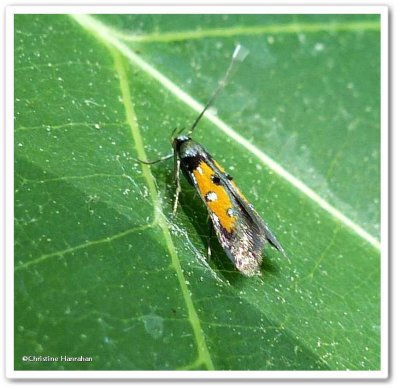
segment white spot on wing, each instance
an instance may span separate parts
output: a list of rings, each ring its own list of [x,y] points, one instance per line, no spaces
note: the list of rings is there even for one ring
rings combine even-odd
[[[214,192],[208,192],[206,195],[206,200],[209,201],[214,201],[218,199],[217,194]]]
[[[234,209],[230,208],[227,210],[227,215],[230,217],[234,216],[236,214]]]

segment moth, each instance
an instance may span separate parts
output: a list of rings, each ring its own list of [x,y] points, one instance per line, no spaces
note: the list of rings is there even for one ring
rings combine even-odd
[[[152,162],[138,160],[143,163],[150,164],[168,159],[173,157],[175,162],[175,174],[176,190],[173,210],[176,214],[180,190],[180,171],[195,189],[207,208],[208,213],[218,240],[228,257],[239,271],[246,276],[259,275],[262,262],[262,251],[267,242],[283,254],[283,248],[272,232],[251,204],[241,192],[233,180],[201,144],[192,139],[192,134],[200,120],[223,88],[237,63],[243,61],[249,52],[242,46],[238,45],[234,51],[229,65],[224,75],[216,89],[202,111],[196,119],[186,135],[177,135],[172,138],[173,153]],[[211,253],[209,244],[208,252],[210,257]]]

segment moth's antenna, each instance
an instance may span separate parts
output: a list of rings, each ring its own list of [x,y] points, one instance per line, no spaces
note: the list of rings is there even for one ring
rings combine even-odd
[[[206,111],[211,105],[215,100],[219,93],[223,90],[227,83],[230,76],[232,76],[234,72],[237,68],[240,63],[246,58],[250,51],[243,46],[237,45],[234,51],[229,65],[222,78],[219,82],[217,87],[214,91],[209,100],[201,112],[192,125],[188,132],[189,137],[192,134],[195,128]]]

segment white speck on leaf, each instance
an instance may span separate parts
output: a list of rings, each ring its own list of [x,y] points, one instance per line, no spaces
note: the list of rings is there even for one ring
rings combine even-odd
[[[142,317],[145,329],[154,339],[158,339],[162,336],[164,329],[164,322],[163,318],[157,315],[153,314],[149,314]]]
[[[317,52],[323,51],[325,49],[325,45],[323,43],[317,42],[314,47],[314,50]]]

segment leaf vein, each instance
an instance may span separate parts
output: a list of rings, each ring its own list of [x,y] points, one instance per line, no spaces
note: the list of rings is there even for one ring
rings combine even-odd
[[[39,126],[21,126],[15,129],[15,132],[20,131],[25,131],[44,130],[48,131],[52,130],[61,129],[72,127],[85,127],[100,128],[108,126],[123,126],[127,124],[125,122],[117,123],[100,123],[102,122],[97,123],[75,122],[69,122],[71,123],[67,123],[56,125],[48,125],[44,124]]]
[[[226,28],[215,28],[196,30],[177,31],[136,35],[128,33],[122,33],[108,26],[106,27],[111,30],[116,37],[128,42],[169,42],[189,40],[195,40],[207,38],[213,38],[232,37],[241,35],[284,34],[314,33],[325,32],[335,32],[380,31],[380,23],[373,21],[354,21],[356,22],[338,23],[295,23],[251,26],[238,26]]]
[[[135,232],[153,228],[157,225],[154,222],[149,224],[141,226],[137,226],[126,230],[122,232],[96,240],[86,242],[82,244],[72,247],[51,253],[45,254],[37,258],[16,266],[14,267],[14,271],[16,272],[38,264],[44,261],[54,257],[61,257],[67,254],[96,245],[107,243],[128,235]]]
[[[199,359],[206,365],[207,369],[213,370],[214,366],[205,340],[205,336],[201,326],[201,322],[196,310],[181,267],[180,262],[169,228],[168,223],[162,212],[161,200],[159,198],[150,166],[144,165],[142,168],[143,176],[147,184],[152,201],[154,206],[155,220],[161,229],[170,255],[172,266],[175,271],[183,297],[185,303],[188,311],[188,318],[191,324],[197,344]],[[126,115],[126,119],[131,130],[132,137],[137,151],[138,157],[143,160],[148,160],[143,143],[133,106],[129,87],[129,83],[122,58],[117,50],[108,44],[95,34],[109,49],[114,59],[116,71],[119,77],[121,93]]]

